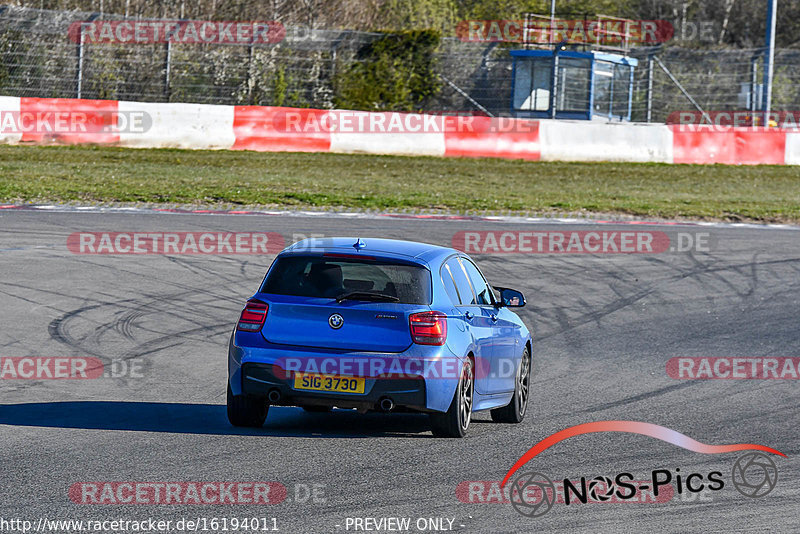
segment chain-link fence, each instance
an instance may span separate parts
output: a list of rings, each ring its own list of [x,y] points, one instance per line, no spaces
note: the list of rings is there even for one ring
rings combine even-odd
[[[11,96],[24,96],[132,100],[154,102],[166,101],[229,104],[278,105],[327,108],[332,106],[332,80],[338,64],[349,61],[357,50],[377,35],[360,32],[317,30],[311,31],[301,28],[287,28],[285,40],[276,45],[265,43],[241,44],[163,43],[130,44],[91,42],[75,38],[75,27],[86,21],[98,21],[97,13],[62,12],[1,6],[0,13],[0,93]],[[103,14],[102,20],[126,20]]]
[[[94,20],[125,20],[121,17],[72,11],[66,12],[0,6],[0,95],[23,96],[237,104],[276,105],[330,109],[335,105],[337,72],[360,60],[359,51],[381,34],[350,31],[287,27],[284,39],[275,44],[209,44],[169,43],[131,44],[84,42],[69,37],[74,24]],[[634,76],[632,120],[649,120],[663,123],[671,112],[692,109],[687,93],[705,110],[738,110],[750,108],[762,77],[763,55],[761,50],[723,49],[718,50],[690,49],[674,47],[633,49],[630,54],[640,60]],[[481,110],[497,116],[511,114],[512,62],[508,44],[464,42],[454,38],[443,38],[434,57],[440,85],[439,92],[419,104],[420,111],[462,111]],[[800,50],[777,50],[772,105],[777,110],[796,110],[800,104]],[[655,55],[666,70],[656,62],[651,69],[649,57]]]
[[[646,121],[648,108],[647,101],[649,77],[652,70],[651,121],[662,122],[672,113],[679,110],[696,110],[682,89],[705,111],[761,110],[764,55],[764,49],[736,49],[704,50],[670,47],[663,49],[636,49],[630,54],[639,59],[639,66],[635,72],[632,114],[633,121]],[[772,110],[796,111],[800,103],[800,50],[776,49],[772,98]],[[649,56],[657,58],[649,69]]]

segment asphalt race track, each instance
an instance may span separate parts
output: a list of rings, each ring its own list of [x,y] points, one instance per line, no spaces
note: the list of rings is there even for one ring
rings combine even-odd
[[[600,531],[609,532],[788,532],[798,529],[800,509],[800,383],[797,379],[683,380],[669,377],[666,361],[679,357],[800,357],[800,232],[794,229],[705,226],[664,226],[428,220],[375,217],[189,215],[2,210],[0,220],[0,357],[95,357],[106,363],[105,376],[94,380],[3,380],[0,384],[0,514],[1,518],[103,520],[275,517],[280,532],[354,532],[354,518],[411,518],[412,533],[419,518],[445,518],[443,526],[466,532]],[[74,232],[275,231],[286,238],[314,234],[401,238],[448,245],[461,230],[664,231],[675,244],[678,232],[709,235],[704,249],[643,254],[481,254],[474,257],[492,282],[524,291],[529,304],[520,312],[534,334],[534,379],[530,410],[521,426],[494,424],[485,413],[478,415],[464,440],[433,439],[424,416],[336,411],[331,414],[308,414],[297,408],[273,408],[262,430],[233,429],[225,418],[226,349],[229,335],[246,298],[256,289],[273,255],[80,255],[67,250],[67,237]],[[604,420],[629,420],[658,424],[707,444],[755,443],[773,447],[789,457],[770,456],[778,470],[777,486],[766,497],[744,497],[731,483],[733,463],[745,453],[700,454],[651,437],[620,433],[598,433],[569,438],[542,453],[525,466],[554,480],[590,478],[628,472],[646,481],[657,468],[679,474],[722,472],[723,489],[676,493],[666,502],[557,503],[542,517],[526,518],[507,503],[463,503],[456,491],[462,481],[500,481],[518,458],[538,441],[571,425]],[[275,481],[288,488],[285,501],[273,505],[75,504],[68,493],[73,483],[86,482]]]

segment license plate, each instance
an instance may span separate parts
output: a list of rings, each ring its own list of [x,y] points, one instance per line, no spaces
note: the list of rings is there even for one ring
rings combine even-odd
[[[332,375],[310,374],[296,373],[294,377],[294,389],[333,392],[356,393],[364,393],[365,389],[365,379],[362,377],[349,377]]]

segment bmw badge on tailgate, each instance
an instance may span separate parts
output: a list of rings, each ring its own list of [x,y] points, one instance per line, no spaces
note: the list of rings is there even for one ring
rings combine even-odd
[[[331,328],[338,329],[342,327],[344,323],[343,317],[339,313],[335,313],[329,316],[328,322]]]

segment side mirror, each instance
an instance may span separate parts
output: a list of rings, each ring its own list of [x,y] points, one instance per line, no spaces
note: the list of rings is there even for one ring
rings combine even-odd
[[[522,293],[516,290],[508,288],[497,288],[500,293],[500,305],[507,307],[524,307],[526,302]]]

